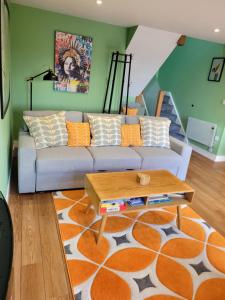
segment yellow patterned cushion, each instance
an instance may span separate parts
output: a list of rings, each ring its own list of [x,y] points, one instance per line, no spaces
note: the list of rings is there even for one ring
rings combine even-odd
[[[82,123],[68,122],[67,120],[66,124],[68,133],[68,146],[74,147],[85,146],[90,146],[90,128],[89,123]]]
[[[143,143],[141,138],[140,129],[140,124],[123,124],[121,127],[122,142],[121,145],[122,146],[126,147],[131,146],[142,146]]]

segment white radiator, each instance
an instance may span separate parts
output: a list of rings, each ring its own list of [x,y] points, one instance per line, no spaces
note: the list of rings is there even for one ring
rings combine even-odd
[[[209,147],[209,151],[212,151],[212,148],[216,134],[217,124],[212,123],[201,120],[195,118],[189,117],[188,120],[187,129],[186,131],[187,137],[191,139]]]

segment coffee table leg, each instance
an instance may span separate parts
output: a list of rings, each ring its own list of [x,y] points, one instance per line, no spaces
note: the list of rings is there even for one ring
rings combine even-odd
[[[107,215],[103,215],[100,227],[99,232],[97,239],[97,244],[98,244],[104,231],[105,226],[107,219]]]
[[[90,205],[89,203],[86,209],[85,212],[86,215],[88,213],[92,205],[92,203],[90,203]]]
[[[178,204],[177,209],[177,221],[176,219],[177,226],[180,231],[181,227],[181,208]]]

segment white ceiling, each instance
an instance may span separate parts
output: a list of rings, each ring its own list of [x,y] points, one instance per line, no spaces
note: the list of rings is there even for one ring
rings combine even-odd
[[[217,42],[225,43],[225,0],[150,0],[102,0],[103,4],[99,7],[96,3],[96,0],[10,0],[13,2],[24,5],[43,9],[80,17],[123,26],[143,25],[175,32],[181,32],[186,35]],[[220,33],[214,33],[213,28],[221,28]]]

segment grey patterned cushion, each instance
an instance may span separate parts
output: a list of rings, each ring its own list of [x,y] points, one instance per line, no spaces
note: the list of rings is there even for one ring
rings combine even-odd
[[[167,118],[155,117],[148,118],[140,117],[141,131],[141,133],[143,141],[143,146],[147,146],[160,147],[170,148],[169,131],[169,129],[171,121]]]
[[[88,117],[90,124],[92,138],[91,142],[91,146],[103,146],[116,145],[120,145],[121,143],[121,120],[122,120],[121,116],[117,116],[113,117],[106,116],[102,117],[103,116],[98,116],[88,115]]]
[[[68,140],[68,136],[66,127],[65,116],[65,111],[47,116],[42,117],[22,116],[27,125],[29,129],[30,135],[34,138],[36,147],[38,149],[44,148],[52,146],[58,146],[67,145]]]

